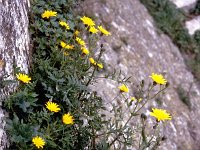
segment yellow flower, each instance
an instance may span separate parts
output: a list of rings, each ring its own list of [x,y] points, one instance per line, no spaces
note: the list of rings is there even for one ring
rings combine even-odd
[[[65,42],[61,41],[60,44],[62,48],[65,48],[67,44]]]
[[[89,60],[91,64],[96,65],[96,61],[91,57],[90,56]]]
[[[17,79],[23,82],[24,83],[30,83],[31,78],[27,75],[25,74],[17,73],[19,74],[16,74]]]
[[[65,42],[61,41],[60,44],[62,48],[69,49],[73,49],[75,47],[72,45],[67,45]]]
[[[94,33],[94,34],[98,33],[98,29],[97,29],[93,26],[91,26],[89,30],[89,32]]]
[[[63,25],[68,31],[70,29],[69,25],[67,25],[69,24],[63,21],[59,21],[59,23],[62,27]]]
[[[74,124],[74,120],[73,116],[70,115],[70,113],[66,113],[68,114],[64,114],[62,118],[63,123],[66,124]]]
[[[138,101],[140,102],[144,99],[141,98],[139,98]]]
[[[46,10],[45,12],[44,10],[44,14],[43,12],[41,16],[43,17],[41,18],[47,18],[48,19],[50,17],[57,16],[57,12],[53,11]]]
[[[84,16],[84,17],[79,18],[82,20],[83,24],[90,26],[94,26],[95,24],[93,20],[91,18],[87,17]]]
[[[46,106],[46,108],[52,112],[57,112],[61,110],[62,109],[60,109],[58,104],[50,101],[49,101],[45,104]]]
[[[166,110],[154,108],[152,108],[153,112],[150,112],[150,115],[154,117],[159,121],[170,120],[172,119],[169,113],[166,112]]]
[[[88,55],[89,54],[89,50],[87,48],[83,47],[81,49],[83,53],[83,54]]]
[[[102,33],[106,35],[107,36],[112,34],[109,32],[101,26],[98,26],[98,28]]]
[[[64,56],[68,56],[70,54],[67,52],[63,52]]]
[[[44,138],[43,140],[41,137],[37,136],[35,137],[33,137],[32,140],[33,144],[39,149],[39,148],[43,148],[43,147],[45,144]]]
[[[122,84],[122,85],[117,88],[119,88],[121,92],[127,92],[125,93],[129,92],[129,88],[124,84]]]
[[[64,48],[69,49],[73,49],[75,47],[72,45],[66,45],[66,47]]]
[[[129,98],[133,101],[135,101],[137,99],[134,97]]]
[[[97,66],[102,69],[103,69],[103,64],[102,63],[98,63]]]
[[[75,30],[74,35],[77,36],[81,33],[77,30]]]
[[[162,84],[160,85],[166,84],[167,80],[166,82],[166,78],[165,80],[164,77],[160,74],[151,73],[153,74],[150,76],[154,82],[158,83],[156,84]]]
[[[82,46],[85,46],[85,42],[80,38],[76,37],[76,40],[78,43],[79,44]]]

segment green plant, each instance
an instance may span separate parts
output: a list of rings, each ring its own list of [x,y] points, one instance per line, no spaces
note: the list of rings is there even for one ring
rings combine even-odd
[[[191,14],[198,15],[200,14],[200,0],[197,0],[195,7],[195,8],[190,11]]]
[[[98,46],[96,43],[102,37],[111,33],[101,27],[97,27],[99,31],[91,30],[91,26],[95,28],[93,20],[87,17],[74,16],[72,9],[76,1],[59,0],[61,1],[52,0],[47,2],[42,0],[37,0],[32,5],[32,11],[30,14],[30,27],[33,49],[33,57],[30,75],[22,74],[20,70],[17,70],[16,75],[19,85],[16,91],[6,100],[4,105],[7,109],[9,116],[6,127],[10,141],[10,149],[14,149],[31,150],[37,148],[49,149],[70,150],[94,149],[105,150],[112,148],[117,149],[126,149],[132,145],[140,149],[144,149],[148,147],[157,147],[161,141],[163,135],[159,133],[160,122],[166,120],[171,120],[171,116],[162,110],[158,113],[151,112],[159,120],[154,122],[151,129],[146,128],[147,121],[147,116],[141,112],[146,104],[151,101],[165,90],[169,85],[162,75],[152,74],[153,82],[146,88],[143,81],[138,85],[137,91],[135,91],[135,98],[130,98],[127,94],[129,90],[128,86],[130,78],[120,78],[121,72],[100,76],[99,74],[103,69],[103,62],[101,59],[104,49],[103,45]],[[92,90],[90,86],[98,81],[99,78],[105,78],[109,80],[114,80],[116,83],[124,85],[119,87],[117,96],[112,101],[112,102],[106,105],[96,91]],[[134,118],[140,118],[138,123],[134,126],[130,125],[130,121]],[[107,105],[111,105],[111,109],[106,108]],[[124,108],[129,110],[124,114]],[[128,115],[127,120],[123,119]],[[85,35],[85,40],[82,39]]]

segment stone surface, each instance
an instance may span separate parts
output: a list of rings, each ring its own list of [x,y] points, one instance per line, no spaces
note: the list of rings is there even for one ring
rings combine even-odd
[[[185,23],[187,28],[189,32],[189,34],[193,35],[194,34],[196,30],[200,30],[200,16],[198,16],[194,18],[191,20],[185,22],[187,23]]]
[[[193,5],[198,1],[196,0],[170,0],[175,3],[178,8],[188,7],[189,6]]]
[[[29,1],[27,0],[0,0],[0,55],[0,80],[1,84],[0,95],[0,106],[2,102],[2,101],[8,94],[14,90],[16,85],[12,84],[14,85],[7,87],[8,86],[4,87],[2,85],[3,80],[8,80],[13,79],[14,75],[13,68],[14,70],[13,65],[15,65],[21,69],[23,71],[27,73],[30,59],[29,57],[30,53],[29,51],[30,47],[30,42],[28,30],[28,18],[27,13],[29,6]],[[0,130],[0,150],[4,150],[8,143],[4,129],[5,124],[4,117],[4,113],[2,109],[0,109],[0,125],[1,123]],[[9,75],[8,77],[3,79],[4,74],[5,75]]]
[[[125,0],[121,1],[109,0],[88,0],[81,4],[82,10],[82,15],[86,15],[95,18],[97,24],[103,24],[113,35],[109,37],[105,37],[102,41],[104,44],[106,51],[104,55],[105,65],[106,69],[111,70],[116,69],[121,70],[123,75],[128,76],[132,76],[131,81],[134,83],[139,83],[143,78],[146,83],[150,83],[149,75],[153,72],[156,73],[163,73],[171,85],[170,86],[165,95],[161,95],[162,102],[163,102],[161,106],[154,102],[149,104],[149,106],[154,106],[165,109],[172,113],[173,119],[172,121],[168,122],[162,130],[163,134],[167,136],[168,140],[161,145],[159,149],[166,150],[198,150],[200,146],[199,140],[200,136],[200,89],[196,83],[193,76],[190,71],[188,71],[183,58],[177,47],[172,42],[169,38],[154,27],[154,21],[144,6],[137,0]],[[112,101],[118,90],[117,88],[118,84],[114,82],[109,82],[105,80],[101,80],[95,87],[104,98],[106,102]],[[180,94],[177,92],[180,87],[184,89],[187,93],[191,104],[190,108],[180,100]],[[134,93],[134,84],[130,84],[127,86],[131,87],[130,96]],[[143,111],[148,112],[145,108]],[[128,116],[123,119],[127,119]]]

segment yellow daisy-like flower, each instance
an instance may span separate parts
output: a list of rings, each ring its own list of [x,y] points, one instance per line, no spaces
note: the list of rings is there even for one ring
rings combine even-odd
[[[81,33],[77,30],[75,30],[74,35],[77,36]]]
[[[84,46],[86,45],[84,41],[80,38],[76,37],[76,41],[77,41],[79,45]]]
[[[83,24],[90,26],[95,26],[95,22],[90,18],[85,16],[80,18],[82,20]]]
[[[98,63],[97,66],[102,69],[103,69],[103,64],[102,63]]]
[[[94,33],[94,34],[98,33],[98,29],[97,29],[93,26],[91,26],[89,30],[89,32]]]
[[[83,54],[88,55],[89,54],[89,50],[87,48],[83,47],[81,49]]]
[[[43,147],[45,144],[44,138],[43,140],[41,137],[37,136],[35,137],[33,137],[32,140],[33,143],[38,149],[43,148]]]
[[[128,93],[129,92],[129,88],[124,84],[122,84],[122,85],[117,88],[119,88],[121,92],[125,92]]]
[[[152,73],[152,75],[148,77],[151,77],[153,81],[157,83],[157,84],[161,84],[162,85],[167,83],[166,79],[160,74],[158,74]]]
[[[62,109],[60,109],[58,104],[50,101],[49,101],[45,104],[47,109],[52,112],[58,112]]]
[[[154,117],[159,121],[171,120],[172,118],[169,113],[166,112],[166,110],[154,108],[152,108],[153,112],[150,112],[150,115]]]
[[[74,124],[74,120],[73,116],[70,115],[70,113],[66,113],[68,114],[64,114],[62,118],[63,123],[66,124]]]
[[[59,21],[59,23],[62,27],[63,25],[68,31],[70,28],[69,24],[63,21]]]
[[[31,79],[28,75],[20,73],[19,73],[17,74],[16,75],[17,79],[23,82],[24,83],[30,83]]]
[[[62,48],[69,49],[73,49],[75,47],[73,45],[69,45],[62,41],[61,40],[60,44]]]
[[[47,18],[48,20],[48,18],[57,16],[57,12],[53,11],[45,10],[47,11],[43,11],[45,12],[41,14],[42,18]]]
[[[89,60],[91,64],[96,65],[96,61],[91,57],[90,56]]]
[[[107,36],[112,34],[109,32],[101,26],[98,26],[98,28],[103,34]]]

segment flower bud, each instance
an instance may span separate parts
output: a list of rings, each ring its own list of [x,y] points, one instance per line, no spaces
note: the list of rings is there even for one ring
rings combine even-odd
[[[141,117],[144,121],[145,120],[147,119],[147,116],[143,113],[142,112]]]

